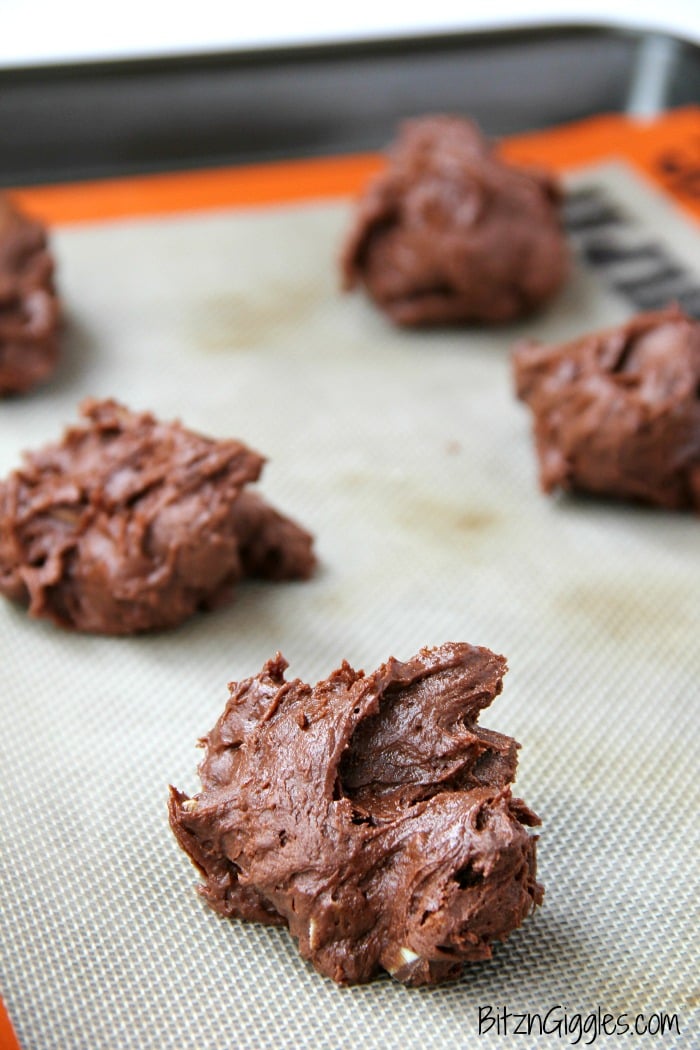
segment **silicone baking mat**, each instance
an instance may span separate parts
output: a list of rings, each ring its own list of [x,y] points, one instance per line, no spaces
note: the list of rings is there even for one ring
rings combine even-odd
[[[698,518],[609,502],[543,497],[538,490],[528,414],[512,395],[508,350],[519,336],[564,340],[670,298],[699,309],[700,231],[694,220],[691,171],[700,116],[690,111],[637,130],[616,117],[511,144],[512,155],[569,167],[567,217],[578,262],[562,296],[537,318],[502,330],[397,331],[361,296],[340,296],[335,261],[352,209],[347,195],[379,161],[363,158],[25,192],[24,202],[52,218],[66,322],[63,366],[53,382],[29,398],[4,402],[0,411],[0,471],[18,464],[20,452],[57,437],[83,396],[112,396],[214,435],[239,437],[270,458],[260,487],[269,498],[315,532],[321,566],[309,584],[243,584],[229,607],[198,617],[173,633],[125,639],[80,636],[28,618],[22,610],[1,602],[0,963],[3,995],[23,1050],[39,1048],[382,1048],[604,1045],[700,1046],[697,1012],[698,850],[698,758],[700,538]],[[226,703],[228,681],[253,674],[279,648],[296,675],[315,681],[345,659],[366,669],[449,639],[485,644],[510,658],[505,691],[481,721],[522,741],[517,790],[542,817],[539,874],[546,888],[544,906],[485,963],[468,967],[458,984],[408,991],[387,977],[362,988],[339,989],[302,962],[286,931],[220,920],[195,894],[196,872],[175,844],[166,820],[167,784],[197,790],[195,740],[209,729]],[[620,1041],[625,1026],[646,1025],[649,1035]],[[605,1013],[614,1017],[614,1035],[598,1031]]]

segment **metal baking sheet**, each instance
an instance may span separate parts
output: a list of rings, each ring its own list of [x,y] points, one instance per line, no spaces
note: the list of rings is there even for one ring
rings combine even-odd
[[[466,33],[421,39],[286,49],[164,59],[0,70],[0,185],[14,185],[159,170],[233,164],[297,155],[325,154],[376,149],[388,142],[398,119],[426,112],[469,112],[490,135],[508,135],[612,111],[651,114],[700,101],[700,46],[665,35],[595,26],[544,26],[485,33]]]
[[[700,279],[700,235],[691,221],[623,164],[610,162],[571,175],[567,213],[579,261],[564,294],[536,319],[500,330],[396,331],[362,296],[340,296],[334,264],[352,206],[345,200],[63,227],[54,236],[67,319],[64,362],[55,380],[30,398],[4,402],[0,416],[0,473],[17,465],[21,451],[55,438],[85,395],[112,396],[214,435],[239,437],[269,457],[261,487],[269,498],[316,533],[321,566],[312,582],[292,585],[244,584],[229,607],[195,618],[176,632],[128,639],[79,636],[29,619],[22,610],[1,602],[0,823],[0,960],[3,994],[23,1048],[66,1047],[213,1050],[217,1048],[420,1048],[566,1045],[565,1018],[677,1016],[662,1045],[686,1049],[699,1043],[696,997],[698,750],[698,519],[610,502],[546,498],[539,493],[527,414],[512,396],[508,350],[523,335],[555,341],[626,318],[636,308],[618,274],[593,265],[590,234],[612,235],[601,200],[624,216],[625,237],[640,237],[672,256],[691,283]],[[197,900],[194,871],[166,826],[166,785],[197,790],[195,743],[223,709],[228,681],[252,674],[279,648],[294,674],[315,681],[344,659],[369,670],[391,655],[406,659],[423,645],[463,639],[506,653],[511,667],[503,694],[481,720],[523,742],[517,790],[544,819],[539,853],[545,905],[484,964],[469,966],[460,983],[410,992],[387,978],[360,989],[338,989],[302,962],[285,931],[223,921]],[[512,1032],[518,1017],[549,1018],[548,1035],[523,1039]],[[485,1026],[505,1008],[509,1022]]]

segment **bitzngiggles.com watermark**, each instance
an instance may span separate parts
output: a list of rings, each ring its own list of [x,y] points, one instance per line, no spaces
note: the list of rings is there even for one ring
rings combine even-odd
[[[527,1012],[513,1011],[504,1006],[482,1005],[478,1006],[478,1036],[491,1034],[507,1036],[552,1036],[573,1045],[591,1046],[599,1036],[621,1036],[630,1035],[660,1037],[671,1034],[680,1034],[680,1024],[678,1015],[661,1011],[644,1014],[626,1013],[612,1014],[599,1007],[587,1013],[568,1011],[565,1006],[557,1004],[545,1011]]]

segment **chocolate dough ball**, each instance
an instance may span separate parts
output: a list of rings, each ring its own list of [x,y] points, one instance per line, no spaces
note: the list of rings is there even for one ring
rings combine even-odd
[[[523,342],[514,348],[513,359],[517,395],[532,409],[541,485],[546,493],[558,488],[637,500],[672,509],[700,508],[700,323],[684,315],[677,307],[639,316],[624,325],[589,335],[561,346],[547,347],[535,342]]]
[[[25,456],[25,465],[0,484],[0,594],[29,605],[30,613],[85,632],[124,634],[176,626],[200,608],[210,607],[228,597],[234,584],[245,575],[279,579],[307,578],[315,564],[311,535],[267,505],[257,494],[242,491],[247,483],[258,479],[264,460],[237,440],[213,440],[187,430],[178,423],[161,423],[148,413],[134,413],[113,401],[88,401],[82,406],[83,424],[67,430],[61,442]]]
[[[537,309],[558,291],[568,273],[568,255],[560,215],[560,191],[554,177],[539,171],[514,167],[499,159],[473,123],[456,117],[436,116],[405,122],[390,153],[388,169],[372,181],[361,202],[341,259],[346,289],[362,284],[378,305],[399,325],[418,325],[477,321],[505,323]]]
[[[199,894],[221,915],[289,927],[302,955],[323,974],[342,984],[368,981],[383,968],[407,985],[432,984],[459,976],[464,962],[490,958],[492,941],[504,939],[542,901],[543,889],[536,881],[536,839],[524,829],[540,821],[509,789],[516,770],[516,741],[476,725],[479,714],[501,691],[506,660],[484,648],[455,642],[421,652],[406,663],[392,659],[368,676],[345,663],[315,687],[285,679],[286,661],[278,654],[255,677],[230,685],[230,698],[221,718],[203,743],[206,753],[199,769],[203,791],[191,798],[171,787],[170,822],[178,841],[205,878]]]
[[[48,250],[45,230],[41,224],[24,216],[12,206],[7,198],[0,195],[0,396],[24,392],[48,377],[54,370],[58,356],[59,308],[53,281],[54,263]]]

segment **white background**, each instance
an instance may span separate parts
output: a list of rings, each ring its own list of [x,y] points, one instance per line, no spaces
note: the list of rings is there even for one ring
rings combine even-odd
[[[425,0],[418,4],[399,0],[351,0],[336,3],[301,0],[267,4],[253,0],[125,0],[103,3],[91,0],[0,0],[0,65],[7,66],[197,51],[210,51],[312,42],[332,41],[546,23],[580,22],[660,29],[700,41],[700,0],[549,0],[492,0],[486,5],[467,0]]]

